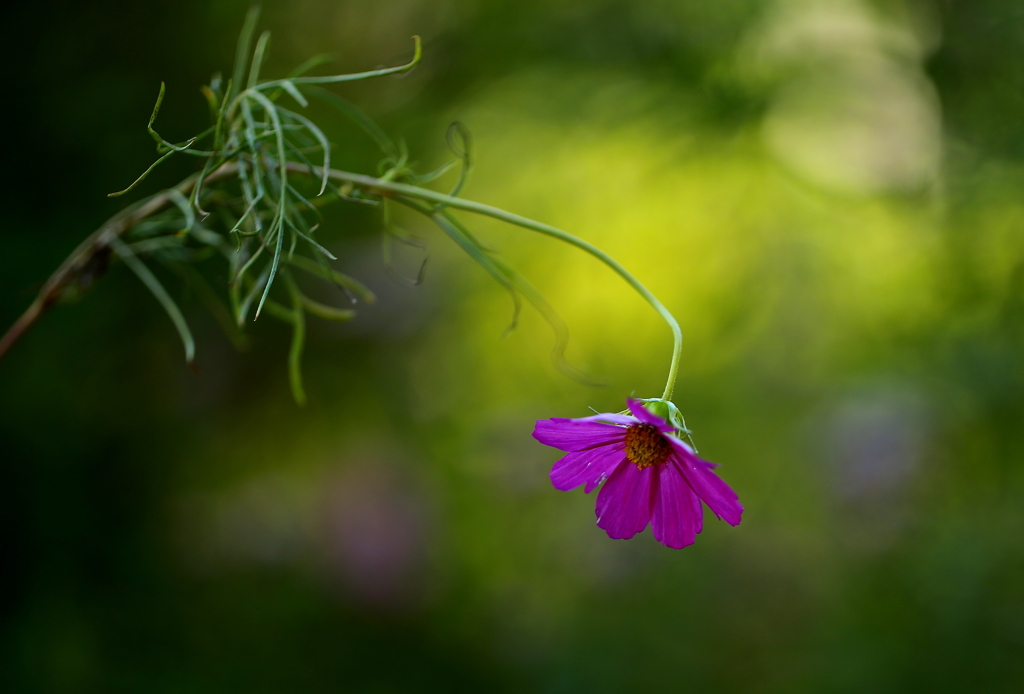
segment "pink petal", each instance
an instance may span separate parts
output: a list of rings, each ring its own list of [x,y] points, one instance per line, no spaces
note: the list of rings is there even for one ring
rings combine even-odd
[[[625,454],[621,445],[610,444],[582,451],[569,453],[555,463],[549,475],[556,490],[567,491],[586,483],[588,493],[602,480],[609,475],[616,465],[625,460]]]
[[[663,433],[672,433],[676,430],[661,418],[651,412],[644,407],[643,403],[637,400],[630,398],[627,402],[629,409],[636,418],[645,424],[649,424],[654,426]]]
[[[671,548],[682,548],[693,543],[697,534],[701,532],[703,524],[703,512],[700,500],[693,492],[685,480],[681,471],[673,461],[656,467],[657,471],[655,483],[655,505],[651,520],[652,533],[659,542]]]
[[[696,456],[696,454],[692,447],[680,438],[675,436],[668,437],[670,441],[681,453],[681,455],[691,455]],[[712,468],[718,468],[719,464],[701,459],[701,461]]]
[[[543,444],[567,451],[580,451],[623,440],[625,435],[625,428],[617,426],[589,421],[559,418],[537,421],[533,434],[534,438]]]
[[[584,491],[586,494],[590,494],[597,486],[604,482],[615,469],[615,465],[612,465],[599,477],[587,482]],[[624,455],[620,463],[625,461]]]
[[[616,467],[602,487],[596,503],[597,525],[605,530],[612,539],[628,539],[644,529],[650,521],[653,503],[652,490],[653,469],[649,467],[641,470],[634,465],[626,462]]]
[[[592,422],[597,421],[623,425],[637,424],[638,420],[634,417],[628,415],[609,413],[600,413],[594,415],[582,418],[577,418],[572,421],[581,422]]]
[[[734,526],[740,524],[743,508],[735,492],[713,472],[714,465],[697,457],[688,447],[677,445],[678,441],[672,440],[675,447],[674,455],[670,459],[678,465],[686,481],[695,494],[706,504],[717,517]]]

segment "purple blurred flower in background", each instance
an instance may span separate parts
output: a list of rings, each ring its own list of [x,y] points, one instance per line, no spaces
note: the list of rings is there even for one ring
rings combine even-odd
[[[602,414],[576,419],[554,418],[537,422],[533,435],[540,443],[569,452],[552,467],[550,478],[557,489],[567,491],[584,484],[586,494],[605,481],[596,503],[597,524],[613,539],[629,539],[650,524],[656,540],[669,547],[680,548],[692,544],[703,526],[702,501],[721,519],[734,526],[740,523],[743,508],[735,492],[712,471],[716,465],[697,457],[693,450],[676,436],[677,429],[649,410],[638,400],[629,399],[627,403],[632,416],[624,414]]]

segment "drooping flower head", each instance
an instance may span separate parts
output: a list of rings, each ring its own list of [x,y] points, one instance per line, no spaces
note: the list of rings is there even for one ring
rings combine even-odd
[[[540,442],[567,452],[552,468],[550,475],[554,487],[565,492],[584,484],[588,494],[603,482],[596,504],[597,524],[613,539],[629,539],[650,524],[655,538],[667,547],[680,548],[692,544],[703,527],[702,500],[717,517],[734,526],[740,523],[743,508],[735,492],[712,471],[717,466],[700,458],[678,435],[674,406],[664,400],[652,400],[646,408],[640,400],[628,399],[629,414],[602,414],[576,419],[554,418],[537,422],[533,435]]]

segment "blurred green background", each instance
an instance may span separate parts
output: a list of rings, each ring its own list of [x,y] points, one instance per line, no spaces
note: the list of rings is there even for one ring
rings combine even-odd
[[[661,393],[671,339],[660,319],[603,266],[552,240],[463,215],[472,230],[535,281],[568,321],[571,360],[609,383],[594,389],[564,378],[549,364],[550,331],[533,312],[503,341],[512,306],[502,290],[437,232],[410,218],[407,228],[428,243],[426,282],[413,288],[388,278],[381,263],[377,213],[336,205],[321,233],[342,267],[372,286],[381,300],[345,327],[312,322],[305,363],[308,406],[296,407],[286,384],[287,329],[263,320],[250,327],[250,345],[238,352],[194,298],[178,289],[198,339],[197,372],[186,368],[174,329],[148,291],[118,264],[76,305],[56,307],[0,364],[0,532],[4,538],[0,688],[12,692],[422,692],[426,691],[1017,692],[1024,686],[1024,8],[1016,1],[696,0],[268,0],[260,26],[273,32],[268,74],[282,74],[314,53],[334,52],[337,71],[363,70],[408,59],[411,34],[424,36],[424,62],[410,75],[338,88],[408,144],[425,171],[445,161],[444,128],[458,118],[474,132],[479,162],[463,195],[553,224],[596,243],[628,266],[677,314],[687,339],[677,398],[700,447],[747,506],[737,529],[712,519],[694,547],[668,551],[649,535],[614,542],[594,525],[593,494],[555,492],[545,474],[558,455],[529,437],[535,419],[621,409],[625,396]],[[144,127],[161,79],[169,88],[159,123],[164,136],[179,141],[205,127],[206,108],[197,90],[215,70],[229,71],[246,1],[44,1],[4,8],[0,28],[5,84],[0,323],[11,324],[66,253],[119,207],[104,195],[131,182],[153,157]],[[337,166],[373,173],[371,145],[346,124],[317,112],[337,146]],[[140,196],[188,175],[192,161],[173,162],[144,185]],[[408,248],[398,262],[414,273],[422,255]]]

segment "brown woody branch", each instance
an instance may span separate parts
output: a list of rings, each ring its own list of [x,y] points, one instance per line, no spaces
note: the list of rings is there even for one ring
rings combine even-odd
[[[164,191],[131,206],[117,213],[81,243],[46,281],[34,301],[0,339],[0,359],[16,341],[51,307],[57,302],[68,288],[77,285],[83,287],[88,286],[105,265],[111,251],[111,243],[122,236],[139,222],[167,206],[175,193],[186,195],[190,192],[199,178],[197,173],[175,187]],[[226,163],[208,175],[205,182],[212,182],[234,174],[238,167],[235,163]]]

